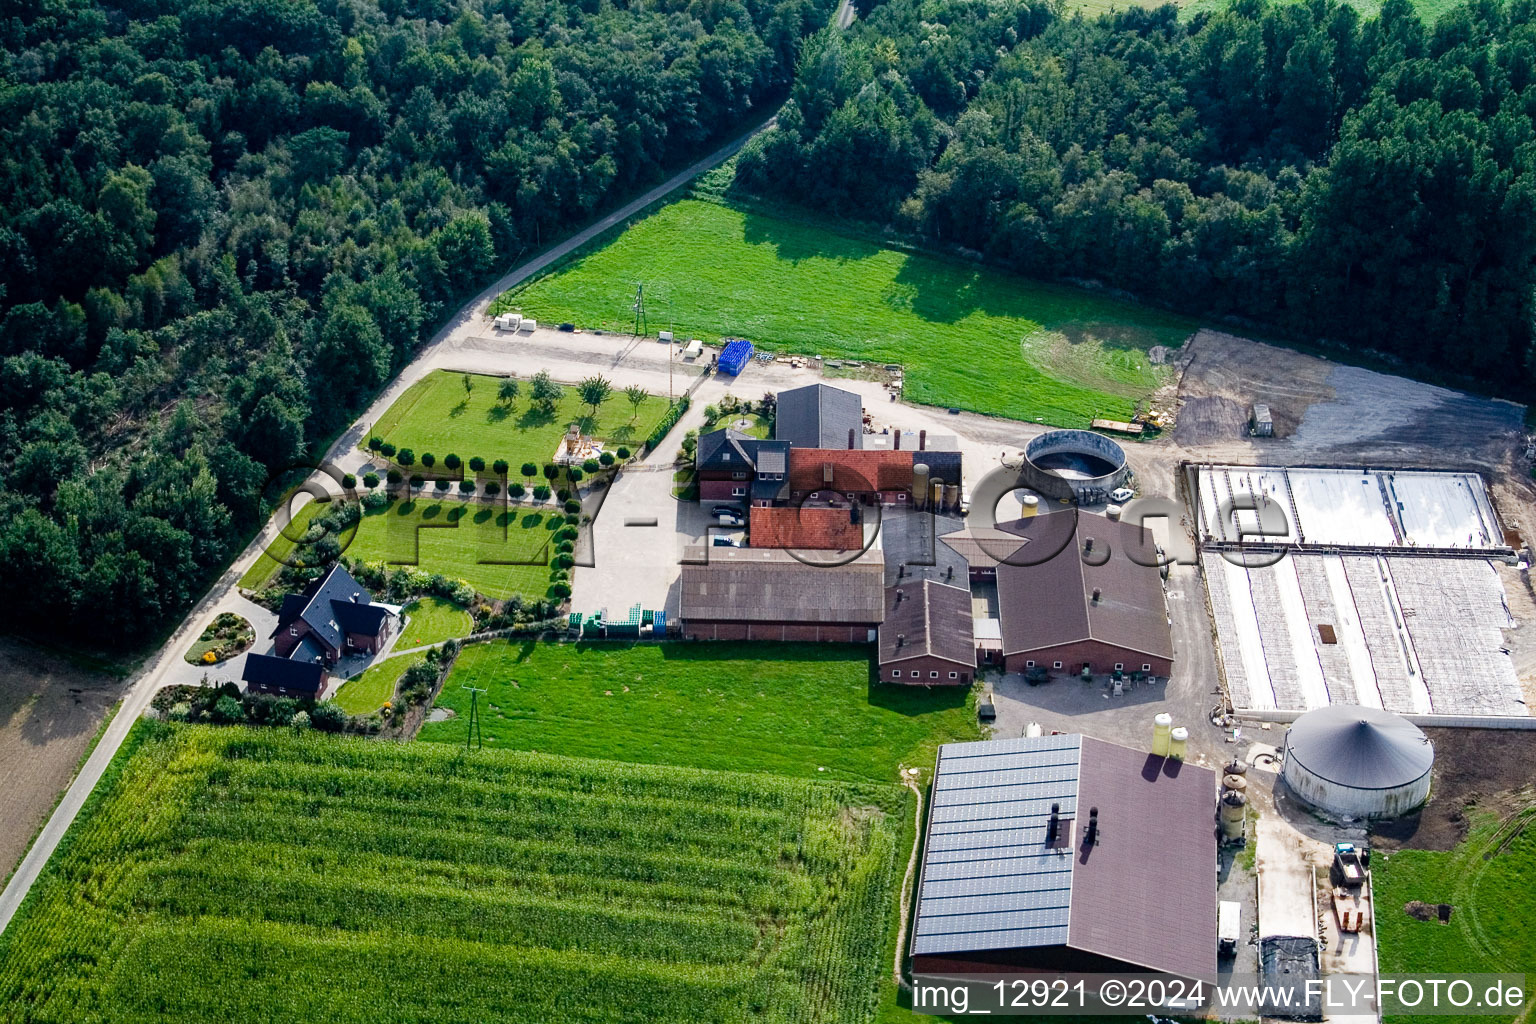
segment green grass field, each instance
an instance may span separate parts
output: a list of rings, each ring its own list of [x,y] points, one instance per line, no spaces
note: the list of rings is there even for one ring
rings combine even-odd
[[[465,684],[488,688],[481,701],[486,746],[706,768],[773,772],[800,777],[891,781],[901,763],[930,767],[939,741],[978,738],[972,703],[964,690],[872,686],[867,651],[828,645],[685,643],[634,646],[608,643],[554,644],[499,641],[466,647],[444,685],[436,705],[455,710],[457,719],[423,725],[419,739],[464,744],[469,706]]]
[[[492,599],[506,599],[515,594],[539,598],[547,591],[549,534],[564,522],[560,513],[524,506],[497,507],[429,497],[392,501],[386,508],[366,511],[345,554],[349,558],[382,563],[391,568],[407,565],[469,583],[476,591]],[[295,513],[290,524],[242,578],[240,586],[259,590],[279,567],[278,557],[291,557],[295,549],[294,537],[302,536],[313,518],[328,509],[328,503],[312,502]]]
[[[367,436],[378,436],[400,447],[412,447],[418,460],[429,451],[439,460],[435,470],[422,469],[419,462],[412,470],[427,476],[442,472],[441,458],[452,452],[465,461],[477,455],[489,464],[503,458],[512,466],[512,482],[522,482],[516,474],[522,463],[529,460],[541,466],[550,461],[570,424],[580,423],[583,432],[611,444],[638,448],[658,425],[669,404],[666,399],[650,395],[637,409],[617,389],[594,417],[570,385],[552,414],[533,405],[528,396],[528,381],[522,380],[522,393],[509,407],[496,401],[501,378],[471,374],[472,391],[464,391],[462,372],[435,371],[411,386],[372,426]]]
[[[901,862],[896,821],[910,806],[899,788],[599,762],[501,750],[470,755],[441,744],[402,745],[279,730],[220,729],[142,721],[16,918],[0,939],[0,1003],[7,1019],[35,1022],[312,1022],[441,1021],[856,1022],[870,1018],[884,967],[877,956]]]
[[[423,659],[419,656],[392,657],[371,666],[364,672],[346,681],[335,693],[333,698],[349,715],[367,715],[379,710],[394,694],[399,679],[412,665]]]
[[[1406,849],[1372,861],[1380,964],[1383,974],[1446,974],[1454,972],[1528,972],[1536,960],[1536,828],[1536,805],[1507,820],[1473,811],[1473,827],[1466,841],[1448,853]],[[1447,903],[1454,907],[1449,923],[1417,920],[1404,911],[1405,904],[1415,900],[1432,905]],[[1413,1018],[1388,1016],[1388,1021],[1441,1020],[1445,1018]],[[1480,1020],[1512,1019],[1482,1016]]]
[[[1135,403],[1162,383],[1169,369],[1151,364],[1146,351],[1155,346],[1179,347],[1195,326],[1185,319],[1072,288],[1049,285],[967,263],[891,249],[812,226],[696,199],[672,204],[630,226],[615,241],[497,300],[505,306],[515,303],[542,320],[569,321],[588,327],[619,324],[630,305],[636,280],[644,282],[651,321],[670,326],[682,337],[744,336],[766,349],[905,364],[906,396],[915,401],[1071,426],[1084,426],[1096,415],[1128,419]]]
[[[428,595],[410,603],[403,610],[408,619],[406,627],[395,646],[399,651],[467,636],[473,628],[473,619],[467,611],[454,602]]]

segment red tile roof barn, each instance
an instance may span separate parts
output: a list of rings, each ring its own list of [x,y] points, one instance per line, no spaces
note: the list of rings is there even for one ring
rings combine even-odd
[[[844,551],[859,550],[863,545],[863,532],[861,526],[853,522],[848,508],[755,506],[750,509],[750,546],[754,548],[769,548]]]
[[[913,483],[913,452],[897,451],[791,448],[789,462],[789,475],[792,492],[810,492],[830,490],[848,492],[891,491],[910,491]],[[831,467],[831,481],[827,479],[827,467]]]

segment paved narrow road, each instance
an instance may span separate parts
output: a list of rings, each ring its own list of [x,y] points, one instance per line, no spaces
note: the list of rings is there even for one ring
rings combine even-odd
[[[0,933],[5,929],[131,729],[161,686],[175,681],[182,652],[213,614],[244,603],[237,590],[238,580],[276,535],[277,524],[269,523],[190,612],[164,646],[140,672],[131,685],[117,714],[0,895]],[[599,235],[734,155],[749,138],[773,122],[769,119],[574,235],[525,262],[477,295],[419,351],[417,356],[360,419],[334,443],[328,455],[333,460],[351,450],[376,416],[432,363],[436,348],[456,334],[476,330],[485,308],[496,295],[534,275]]]

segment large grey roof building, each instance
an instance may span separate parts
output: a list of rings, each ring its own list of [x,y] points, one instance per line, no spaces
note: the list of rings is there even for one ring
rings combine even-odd
[[[1213,980],[1216,973],[1216,841],[1212,824],[1218,776],[1212,771],[1075,734],[943,745],[933,785],[911,946],[914,974],[937,975],[1059,969],[1087,972],[1159,971],[1194,980]],[[1089,820],[1097,821],[1096,842],[1089,842]]]
[[[818,383],[778,393],[775,417],[775,440],[788,441],[794,448],[827,449],[863,448],[863,410],[861,397],[855,393]]]
[[[681,617],[684,636],[690,639],[707,639],[871,642],[884,615],[883,564],[877,552],[864,552],[842,564],[849,556],[835,552],[795,552],[779,548],[707,547],[689,553],[693,563],[684,565],[681,576]],[[826,562],[814,563],[811,556],[825,554]]]

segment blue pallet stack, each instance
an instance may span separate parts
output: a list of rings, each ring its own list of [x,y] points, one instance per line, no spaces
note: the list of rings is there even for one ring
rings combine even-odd
[[[717,363],[720,372],[732,375],[738,375],[746,366],[753,357],[754,347],[750,341],[743,339],[735,339],[728,342],[719,355]]]

